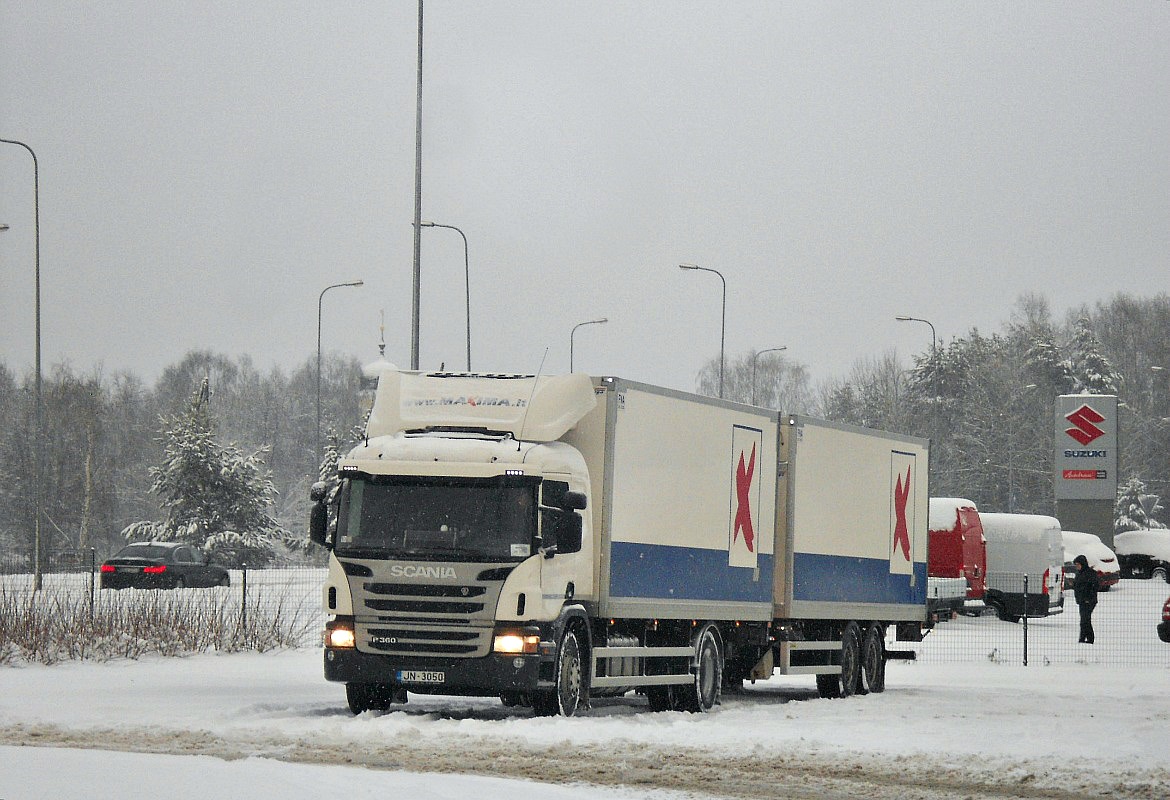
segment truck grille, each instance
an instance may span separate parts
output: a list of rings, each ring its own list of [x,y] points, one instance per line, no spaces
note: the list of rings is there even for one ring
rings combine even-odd
[[[376,566],[374,575],[369,577],[349,576],[357,613],[357,645],[359,650],[381,654],[425,657],[472,658],[486,656],[491,650],[496,606],[506,573],[497,581],[449,584],[389,582],[379,581]]]
[[[393,653],[415,655],[439,655],[469,657],[486,654],[490,639],[491,629],[449,629],[393,627],[370,627],[367,631],[367,642],[370,649],[385,653]]]

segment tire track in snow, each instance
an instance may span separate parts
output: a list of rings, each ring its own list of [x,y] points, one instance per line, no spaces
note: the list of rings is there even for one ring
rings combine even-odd
[[[538,747],[520,740],[464,738],[398,737],[382,743],[324,742],[239,730],[226,737],[208,732],[151,728],[64,729],[53,726],[18,725],[0,728],[0,745],[63,747],[177,755],[203,755],[230,760],[254,756],[296,763],[359,766],[373,769],[486,775],[543,782],[662,789],[704,796],[772,800],[995,800],[1002,798],[1081,800],[1100,797],[1104,791],[1115,800],[1163,800],[1170,777],[1161,769],[1140,780],[1105,787],[1099,784],[1064,787],[1051,785],[1054,780],[1023,768],[1002,774],[997,781],[925,758],[836,755],[832,758],[805,754],[733,757],[694,748],[633,747],[629,744]],[[1056,771],[1055,780],[1079,780],[1079,776]]]

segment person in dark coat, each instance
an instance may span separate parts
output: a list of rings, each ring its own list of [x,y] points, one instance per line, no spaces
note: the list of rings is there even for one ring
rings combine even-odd
[[[1091,620],[1092,613],[1096,605],[1099,586],[1099,579],[1096,571],[1089,567],[1086,556],[1078,555],[1074,560],[1074,564],[1077,571],[1074,578],[1073,588],[1075,600],[1078,606],[1080,618],[1080,637],[1077,642],[1093,644],[1095,639],[1094,631]]]

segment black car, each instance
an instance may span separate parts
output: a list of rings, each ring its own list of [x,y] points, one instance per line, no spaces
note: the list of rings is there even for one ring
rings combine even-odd
[[[228,569],[213,563],[195,547],[187,544],[167,542],[141,542],[128,545],[101,565],[101,587],[117,589],[128,588],[169,588],[227,586],[231,584]]]

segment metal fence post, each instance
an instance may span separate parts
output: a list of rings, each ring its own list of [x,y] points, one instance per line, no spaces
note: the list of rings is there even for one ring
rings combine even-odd
[[[89,620],[92,626],[94,617],[96,584],[95,576],[96,566],[96,551],[92,546],[89,550]]]
[[[1026,572],[1023,577],[1023,614],[1022,618],[1023,628],[1023,665],[1028,666],[1028,599],[1029,577]]]
[[[246,634],[247,612],[247,564],[242,564],[241,615],[241,620],[240,625],[242,634]]]

